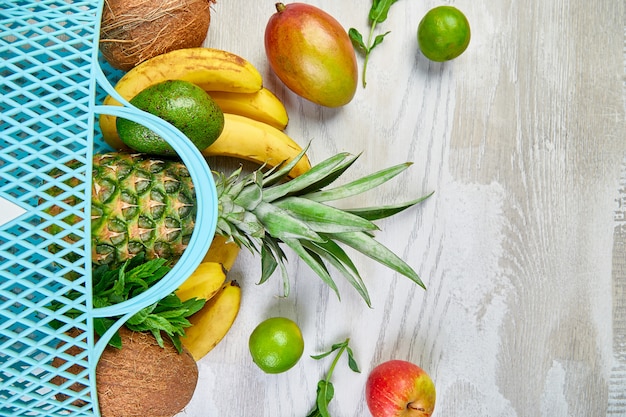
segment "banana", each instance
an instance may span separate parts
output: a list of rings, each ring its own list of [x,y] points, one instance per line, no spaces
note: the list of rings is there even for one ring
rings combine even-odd
[[[236,281],[229,281],[223,285],[221,290],[207,302],[203,308],[188,319],[192,325],[185,329],[185,337],[181,338],[182,344],[189,351],[196,361],[198,361],[214,348],[223,338],[232,326],[239,311],[241,300],[241,289]]]
[[[116,84],[115,89],[124,99],[129,100],[145,88],[163,81],[175,79],[184,80],[194,83],[207,91],[225,91],[239,93],[253,93],[261,90],[263,81],[260,72],[248,61],[233,53],[218,49],[198,47],[175,50],[152,58],[135,67],[126,73]],[[121,149],[125,148],[117,133],[114,116],[102,114],[99,120],[101,130],[104,140],[115,149]],[[109,96],[104,99],[103,105],[121,105],[118,101]]]
[[[237,93],[218,91],[206,91],[213,98],[224,113],[230,113],[248,117],[255,120],[266,123],[280,130],[285,130],[289,120],[287,111],[281,100],[272,92],[268,88],[263,88],[255,93]]]
[[[278,129],[267,124],[242,116],[225,113],[225,123],[224,128],[219,138],[202,152],[206,157],[217,156],[227,156],[273,166],[292,159],[302,151],[302,147],[286,134]],[[289,176],[296,177],[312,168],[306,154],[291,171]]]
[[[226,274],[221,264],[214,262],[202,262],[190,276],[175,292],[176,294],[183,302],[192,298],[205,299],[211,299],[222,287],[226,279]]]
[[[222,266],[227,272],[231,269],[240,251],[240,247],[234,242],[229,242],[226,237],[216,234],[214,237],[209,249],[202,262],[216,262],[222,265]]]

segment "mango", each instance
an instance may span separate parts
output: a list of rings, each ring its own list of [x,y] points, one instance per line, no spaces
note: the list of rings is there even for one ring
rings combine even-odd
[[[301,3],[276,3],[276,12],[270,18],[266,26],[264,41],[266,53],[271,69],[282,82],[294,93],[316,104],[328,107],[338,107],[349,103],[353,98],[357,89],[358,73],[355,51],[346,31],[336,19],[326,12],[314,6]]]

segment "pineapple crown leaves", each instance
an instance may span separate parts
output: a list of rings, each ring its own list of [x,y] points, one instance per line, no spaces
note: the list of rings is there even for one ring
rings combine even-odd
[[[263,173],[262,168],[244,176],[241,167],[229,176],[215,172],[219,201],[219,219],[216,233],[231,237],[233,241],[261,255],[262,274],[259,283],[264,283],[279,267],[283,280],[284,297],[289,294],[289,281],[285,264],[287,258],[280,244],[284,244],[296,253],[339,297],[339,292],[326,264],[331,266],[347,279],[370,307],[371,303],[367,289],[356,267],[340,244],[350,247],[403,275],[425,288],[418,274],[405,262],[373,237],[373,232],[380,230],[372,221],[388,217],[426,200],[434,193],[406,202],[393,205],[347,209],[336,208],[328,203],[366,192],[383,184],[407,169],[412,163],[404,163],[381,170],[343,185],[329,188],[360,156],[347,153],[339,153],[321,162],[302,175],[285,182],[289,172],[306,152],[306,148],[290,162],[273,168]]]

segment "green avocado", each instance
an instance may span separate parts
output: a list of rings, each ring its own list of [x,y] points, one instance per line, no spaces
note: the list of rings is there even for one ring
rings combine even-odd
[[[187,136],[198,149],[203,150],[217,140],[224,127],[224,116],[222,110],[212,98],[200,87],[190,82],[181,80],[169,80],[147,87],[130,100],[131,104],[136,107],[159,117],[170,123]],[[128,146],[136,151],[151,154],[168,156],[177,154],[172,146],[163,138],[145,126],[130,120],[118,117],[116,123],[117,130],[121,140]]]

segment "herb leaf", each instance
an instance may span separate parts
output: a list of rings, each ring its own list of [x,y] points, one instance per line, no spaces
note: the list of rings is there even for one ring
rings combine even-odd
[[[348,356],[348,362],[349,368],[353,371],[360,374],[360,370],[356,361],[354,358],[353,352],[351,348],[347,346],[346,345],[346,349]]]
[[[130,330],[143,332],[148,331],[152,333],[157,341],[160,347],[164,347],[161,333],[164,332],[177,348],[178,352],[182,352],[179,346],[181,346],[180,337],[184,335],[184,328],[191,326],[191,323],[186,319],[205,305],[205,300],[193,298],[183,302],[174,294],[170,294],[162,300],[154,304],[143,309],[134,315],[127,321],[126,325]]]
[[[93,305],[97,308],[105,307],[125,301],[147,290],[167,274],[172,269],[164,264],[168,261],[161,258],[145,261],[144,255],[139,255],[127,261],[117,269],[110,269],[106,264],[93,269],[92,282]],[[195,298],[182,302],[174,292],[161,300],[144,308],[130,317],[125,324],[130,330],[152,333],[160,346],[163,347],[163,332],[172,341],[178,352],[182,352],[182,344],[179,337],[184,335],[184,328],[191,326],[187,318],[202,308],[207,300]],[[97,336],[102,336],[117,322],[120,317],[94,318],[94,330]],[[109,345],[118,348],[122,348],[122,340],[117,331],[110,340]],[[74,300],[82,296],[81,292],[74,290],[67,294],[67,299]],[[55,311],[65,307],[62,302],[54,302],[48,307]],[[74,309],[64,313],[67,317],[77,318],[81,313]],[[52,323],[53,326],[60,326],[60,323]]]
[[[330,380],[332,376],[335,367],[344,351],[348,354],[348,364],[351,370],[360,374],[359,368],[353,356],[352,350],[349,346],[349,337],[345,341],[332,345],[330,350],[320,354],[310,356],[314,359],[318,360],[326,357],[330,355],[334,352],[337,352],[326,375],[326,377],[318,382],[317,387],[316,405],[306,417],[331,417],[328,410],[329,403],[334,397],[335,390],[333,385]]]
[[[376,27],[379,23],[384,22],[387,18],[391,5],[399,0],[374,0],[368,15],[370,22],[370,30],[367,42],[365,42],[360,32],[354,28],[349,29],[348,34],[355,48],[364,54],[364,59],[362,77],[362,83],[364,89],[366,86],[366,72],[370,54],[375,47],[379,45],[390,32],[388,31],[380,35],[374,36]]]
[[[379,23],[385,21],[388,16],[388,12],[392,4],[399,0],[373,0],[373,4],[370,10],[369,14],[369,18],[371,22],[375,22]]]
[[[348,32],[348,34],[354,46],[358,49],[363,53],[367,53],[368,49],[363,39],[362,35],[358,30],[354,28],[350,28]]]
[[[377,35],[374,39],[374,41],[370,48],[370,50],[372,50],[381,43],[383,42],[385,36],[389,34],[391,32],[389,31],[388,31],[383,34],[381,34]]]

